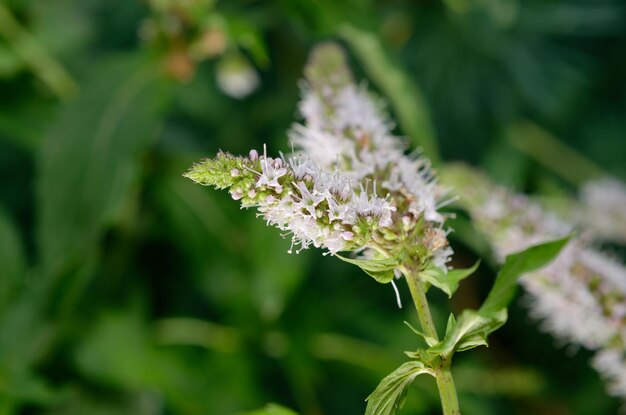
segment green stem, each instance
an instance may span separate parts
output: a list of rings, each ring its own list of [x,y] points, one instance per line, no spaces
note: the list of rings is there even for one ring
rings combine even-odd
[[[449,367],[443,367],[436,372],[436,379],[443,411],[443,415],[459,415],[460,413],[459,405],[457,395],[453,378]]]
[[[507,133],[507,139],[515,148],[529,156],[539,163],[550,169],[571,184],[578,185],[588,180],[608,175],[603,168],[572,148],[562,142],[545,130],[530,122],[524,121],[512,126]]]
[[[439,340],[435,325],[431,314],[423,285],[416,272],[403,266],[401,269],[405,276],[415,305],[420,323],[425,334],[430,337]],[[454,382],[450,369],[450,358],[445,356],[441,356],[442,362],[440,366],[434,369],[437,384],[444,415],[460,415],[459,405]]]
[[[427,298],[421,282],[415,272],[405,268],[403,272],[407,281],[416,309],[420,323],[426,335],[433,338],[438,341],[439,340],[435,325],[429,308]]]
[[[38,77],[58,96],[62,99],[68,99],[75,95],[78,91],[78,87],[76,83],[59,62],[49,55],[45,48],[29,31],[25,29],[13,15],[7,6],[0,4],[0,36],[4,37],[12,47],[13,51],[31,70]]]

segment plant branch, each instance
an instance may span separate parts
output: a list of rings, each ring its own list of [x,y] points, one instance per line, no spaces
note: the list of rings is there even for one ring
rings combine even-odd
[[[417,272],[403,265],[400,269],[404,275],[408,285],[415,305],[419,320],[423,330],[426,335],[433,338],[438,341],[439,339],[428,303],[423,285],[418,276]],[[451,356],[441,356],[441,364],[437,367],[433,368],[439,392],[443,413],[445,415],[459,415],[460,412],[456,390],[453,378],[450,370]]]
[[[416,273],[408,268],[402,266],[401,270],[405,276],[413,301],[415,305],[419,321],[425,334],[433,338],[438,341],[439,340],[435,325],[429,308],[424,288]]]

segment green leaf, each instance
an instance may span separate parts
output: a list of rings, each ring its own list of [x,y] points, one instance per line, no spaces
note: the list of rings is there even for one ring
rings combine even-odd
[[[447,337],[451,334],[450,333],[455,326],[456,324],[456,320],[454,316],[455,315],[451,313],[449,316],[446,327],[445,336],[446,337]]]
[[[456,323],[450,320],[446,331],[446,335],[443,341],[427,350],[431,353],[435,354],[450,355],[456,351],[461,351],[482,345],[487,345],[487,336],[505,323],[507,316],[506,309],[503,309],[498,312],[488,316],[482,315],[478,312],[474,310],[464,310]]]
[[[456,343],[455,351],[463,351],[480,346],[488,346],[487,337],[506,323],[507,317],[507,310],[503,309],[498,312],[489,316],[484,316],[471,310],[467,310],[461,316],[457,325],[462,330],[466,330]]]
[[[9,48],[3,45],[0,45],[0,78],[9,78],[13,76],[19,72],[24,66],[24,62]]]
[[[229,28],[239,44],[250,53],[256,65],[264,69],[268,67],[270,61],[266,43],[263,36],[257,27],[242,19],[235,22],[231,20],[229,23],[230,27]]]
[[[426,367],[422,362],[414,360],[403,364],[397,369],[383,379],[371,395],[368,396],[367,401],[366,415],[391,415],[401,408],[405,400],[407,388],[418,375],[427,374],[434,376],[432,370]]]
[[[420,278],[443,291],[451,298],[458,288],[459,282],[475,272],[481,261],[477,261],[471,268],[450,270],[446,273],[440,267],[432,266],[419,274]]]
[[[168,406],[173,413],[188,414],[203,414],[210,408],[210,413],[233,414],[232,394],[237,397],[237,406],[253,408],[256,400],[250,398],[249,379],[253,376],[248,364],[242,361],[240,354],[222,353],[192,362],[174,346],[168,346],[163,341],[160,324],[156,327],[147,319],[140,303],[135,303],[128,307],[102,311],[90,321],[89,327],[84,327],[83,335],[73,348],[68,358],[72,359],[72,366],[83,376],[104,385],[113,385],[127,391],[155,390],[168,400]],[[205,377],[209,370],[220,382]],[[120,413],[116,412],[97,412],[102,413]],[[140,412],[123,412],[136,414]],[[84,411],[79,414],[92,412]]]
[[[399,258],[369,259],[352,259],[338,255],[334,255],[343,261],[359,266],[364,271],[378,282],[383,284],[390,283],[394,278],[394,274],[393,270],[400,265],[401,261]]]
[[[241,415],[297,415],[297,413],[287,408],[277,404],[269,403],[262,409],[261,409],[245,413]]]
[[[421,331],[412,326],[411,324],[404,320],[404,324],[408,326],[411,331],[412,331],[419,336],[423,338],[426,343],[430,346],[432,346],[438,343],[437,339],[433,337],[427,335]]]
[[[486,315],[496,313],[500,310],[507,307],[514,297],[516,288],[517,280],[524,274],[542,268],[552,261],[559,253],[569,240],[570,236],[534,246],[520,252],[507,256],[504,264],[497,276],[494,284],[487,298],[479,310],[481,314]]]
[[[40,223],[38,237],[44,272],[54,274],[79,262],[90,253],[107,225],[116,222],[129,202],[139,169],[139,157],[150,145],[160,123],[160,113],[167,97],[166,83],[160,82],[159,66],[133,57],[100,64],[79,98],[65,108],[41,147],[38,159],[40,176],[37,183],[37,192]]]

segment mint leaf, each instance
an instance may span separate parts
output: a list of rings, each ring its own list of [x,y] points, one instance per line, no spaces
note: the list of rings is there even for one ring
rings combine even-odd
[[[450,355],[457,351],[464,351],[482,345],[487,345],[487,336],[500,327],[506,322],[507,316],[506,309],[502,309],[498,313],[494,313],[490,315],[484,315],[474,310],[464,310],[456,322],[450,319],[446,331],[446,335],[443,341],[429,349],[429,353],[444,355]]]
[[[410,329],[412,331],[419,336],[424,339],[428,346],[432,346],[438,343],[437,339],[433,337],[427,335],[421,331],[415,328],[409,323],[406,321],[404,321],[404,324],[407,325]]]
[[[567,237],[533,246],[517,253],[513,254],[507,256],[504,264],[497,276],[494,284],[487,298],[479,310],[480,314],[487,315],[496,313],[500,310],[507,307],[514,297],[518,279],[524,274],[542,268],[552,261],[559,253],[569,240],[570,236]]]
[[[440,289],[444,292],[451,298],[458,288],[459,282],[475,272],[481,261],[477,261],[472,267],[464,269],[456,269],[450,270],[446,273],[441,268],[433,266],[420,273],[420,278],[423,280]]]
[[[403,364],[397,369],[383,379],[374,391],[366,400],[367,406],[365,415],[391,415],[401,408],[406,398],[407,388],[418,375],[427,374],[434,375],[431,369],[427,368],[422,362],[414,360]]]
[[[378,282],[383,284],[390,283],[394,278],[394,274],[393,270],[400,265],[401,261],[399,258],[371,259],[354,259],[343,257],[339,255],[334,255],[343,261],[359,266],[364,271]]]

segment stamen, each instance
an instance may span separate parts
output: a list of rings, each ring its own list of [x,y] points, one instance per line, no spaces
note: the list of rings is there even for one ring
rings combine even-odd
[[[399,291],[394,281],[392,280],[391,279],[391,284],[395,292],[398,307],[401,309],[402,309],[402,305],[400,296]]]
[[[260,176],[261,176],[261,173],[260,173],[253,169],[249,167],[244,165],[243,167],[248,170]]]

